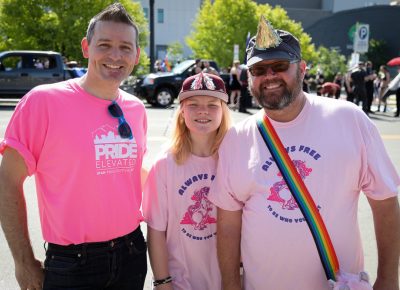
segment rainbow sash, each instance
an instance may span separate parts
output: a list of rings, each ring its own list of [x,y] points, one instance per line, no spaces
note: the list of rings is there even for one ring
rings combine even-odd
[[[309,227],[318,250],[318,252],[328,280],[336,281],[336,275],[339,269],[339,265],[338,260],[329,235],[321,216],[315,204],[313,199],[284,147],[280,139],[267,116],[264,113],[264,118],[257,118],[257,127],[278,167],[281,172],[284,179],[299,207]]]

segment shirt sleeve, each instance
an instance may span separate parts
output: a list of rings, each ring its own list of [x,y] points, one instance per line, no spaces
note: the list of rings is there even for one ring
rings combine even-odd
[[[167,227],[168,219],[168,204],[167,187],[166,180],[167,176],[166,163],[166,159],[165,158],[161,159],[158,159],[151,168],[148,175],[146,182],[144,186],[143,197],[143,202],[142,206],[144,218],[145,222],[152,228],[159,231],[166,231]]]
[[[363,135],[366,148],[366,168],[361,180],[361,189],[367,196],[373,199],[380,200],[392,197],[398,194],[397,188],[400,184],[400,178],[386,150],[381,137],[375,125],[364,115],[365,121],[362,127],[362,137]]]
[[[244,203],[238,199],[234,190],[231,185],[232,179],[239,177],[235,177],[232,171],[233,166],[235,166],[232,161],[236,158],[233,157],[239,152],[236,146],[239,142],[235,142],[235,137],[237,134],[235,130],[232,127],[228,132],[221,144],[218,152],[219,156],[216,174],[216,177],[211,186],[209,197],[209,200],[215,204],[218,207],[225,210],[235,211],[243,209]]]
[[[7,147],[10,147],[18,151],[24,160],[28,171],[28,175],[30,176],[36,172],[37,164],[39,162],[41,153],[45,140],[48,124],[48,118],[47,107],[44,101],[40,96],[40,91],[34,89],[24,96],[18,104],[8,125],[5,134],[4,139],[0,144],[0,153],[2,154]],[[60,136],[63,134],[60,131]]]

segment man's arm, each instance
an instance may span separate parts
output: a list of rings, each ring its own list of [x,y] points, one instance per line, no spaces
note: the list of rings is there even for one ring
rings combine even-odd
[[[241,238],[242,216],[242,211],[229,211],[218,208],[217,219],[217,248],[219,265],[222,277],[223,290],[241,290],[240,273],[240,248]]]
[[[170,276],[168,264],[168,252],[166,242],[166,231],[158,231],[148,226],[147,229],[147,234],[148,246],[150,261],[154,277],[155,280],[159,280],[164,279]],[[162,284],[156,287],[157,290],[173,290],[171,282],[166,284]]]
[[[27,222],[27,214],[25,201],[23,191],[23,183],[27,176],[27,169],[24,161],[17,151],[8,147],[4,152],[3,158],[0,167],[0,222],[12,254],[15,265],[15,272],[16,278],[22,290],[30,289],[42,289],[43,279],[44,276],[40,261],[35,259],[29,238]]]
[[[377,243],[378,259],[377,279],[374,285],[374,290],[399,290],[399,266],[400,244],[400,213],[398,197],[393,197],[383,200],[375,200],[368,198],[369,203],[372,209]]]

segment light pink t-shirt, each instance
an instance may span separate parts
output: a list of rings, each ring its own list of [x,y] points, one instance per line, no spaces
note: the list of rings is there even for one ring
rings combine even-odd
[[[257,128],[255,120],[262,111],[235,126],[228,132],[219,150],[219,160],[216,178],[210,190],[210,200],[225,210],[243,210],[242,223],[242,242],[241,247],[245,276],[245,290],[285,290],[289,289],[304,290],[330,290],[313,238],[300,210],[291,195]],[[352,103],[308,95],[305,107],[295,120],[285,123],[271,121],[319,209],[331,238],[342,270],[357,273],[363,269],[363,254],[357,220],[357,207],[360,190],[373,199],[384,199],[395,196],[400,180],[387,154],[382,141],[376,128],[366,115]]]
[[[211,157],[197,157],[192,155],[183,165],[177,165],[171,154],[165,154],[157,160],[151,169],[144,189],[143,210],[145,220],[151,228],[160,231],[166,231],[166,237],[168,252],[168,264],[174,290],[221,290],[221,282],[216,250],[216,207],[208,201],[209,187],[215,177],[216,163],[215,159]]]
[[[64,245],[103,241],[122,236],[134,230],[143,218],[140,209],[142,194],[140,176],[143,155],[146,150],[147,119],[143,103],[135,97],[121,91],[117,101],[133,131],[133,140],[121,139],[117,131],[118,120],[110,115],[107,108],[111,102],[97,98],[85,92],[75,79],[55,84],[39,86],[30,91],[19,103],[6,130],[5,138],[0,145],[0,154],[8,146],[17,150],[25,160],[29,175],[35,175],[43,238],[48,242]]]

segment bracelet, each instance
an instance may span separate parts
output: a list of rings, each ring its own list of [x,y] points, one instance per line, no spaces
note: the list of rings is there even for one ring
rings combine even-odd
[[[172,282],[172,277],[170,276],[167,277],[163,279],[155,280],[153,282],[153,286],[155,287],[159,285],[166,284]]]

